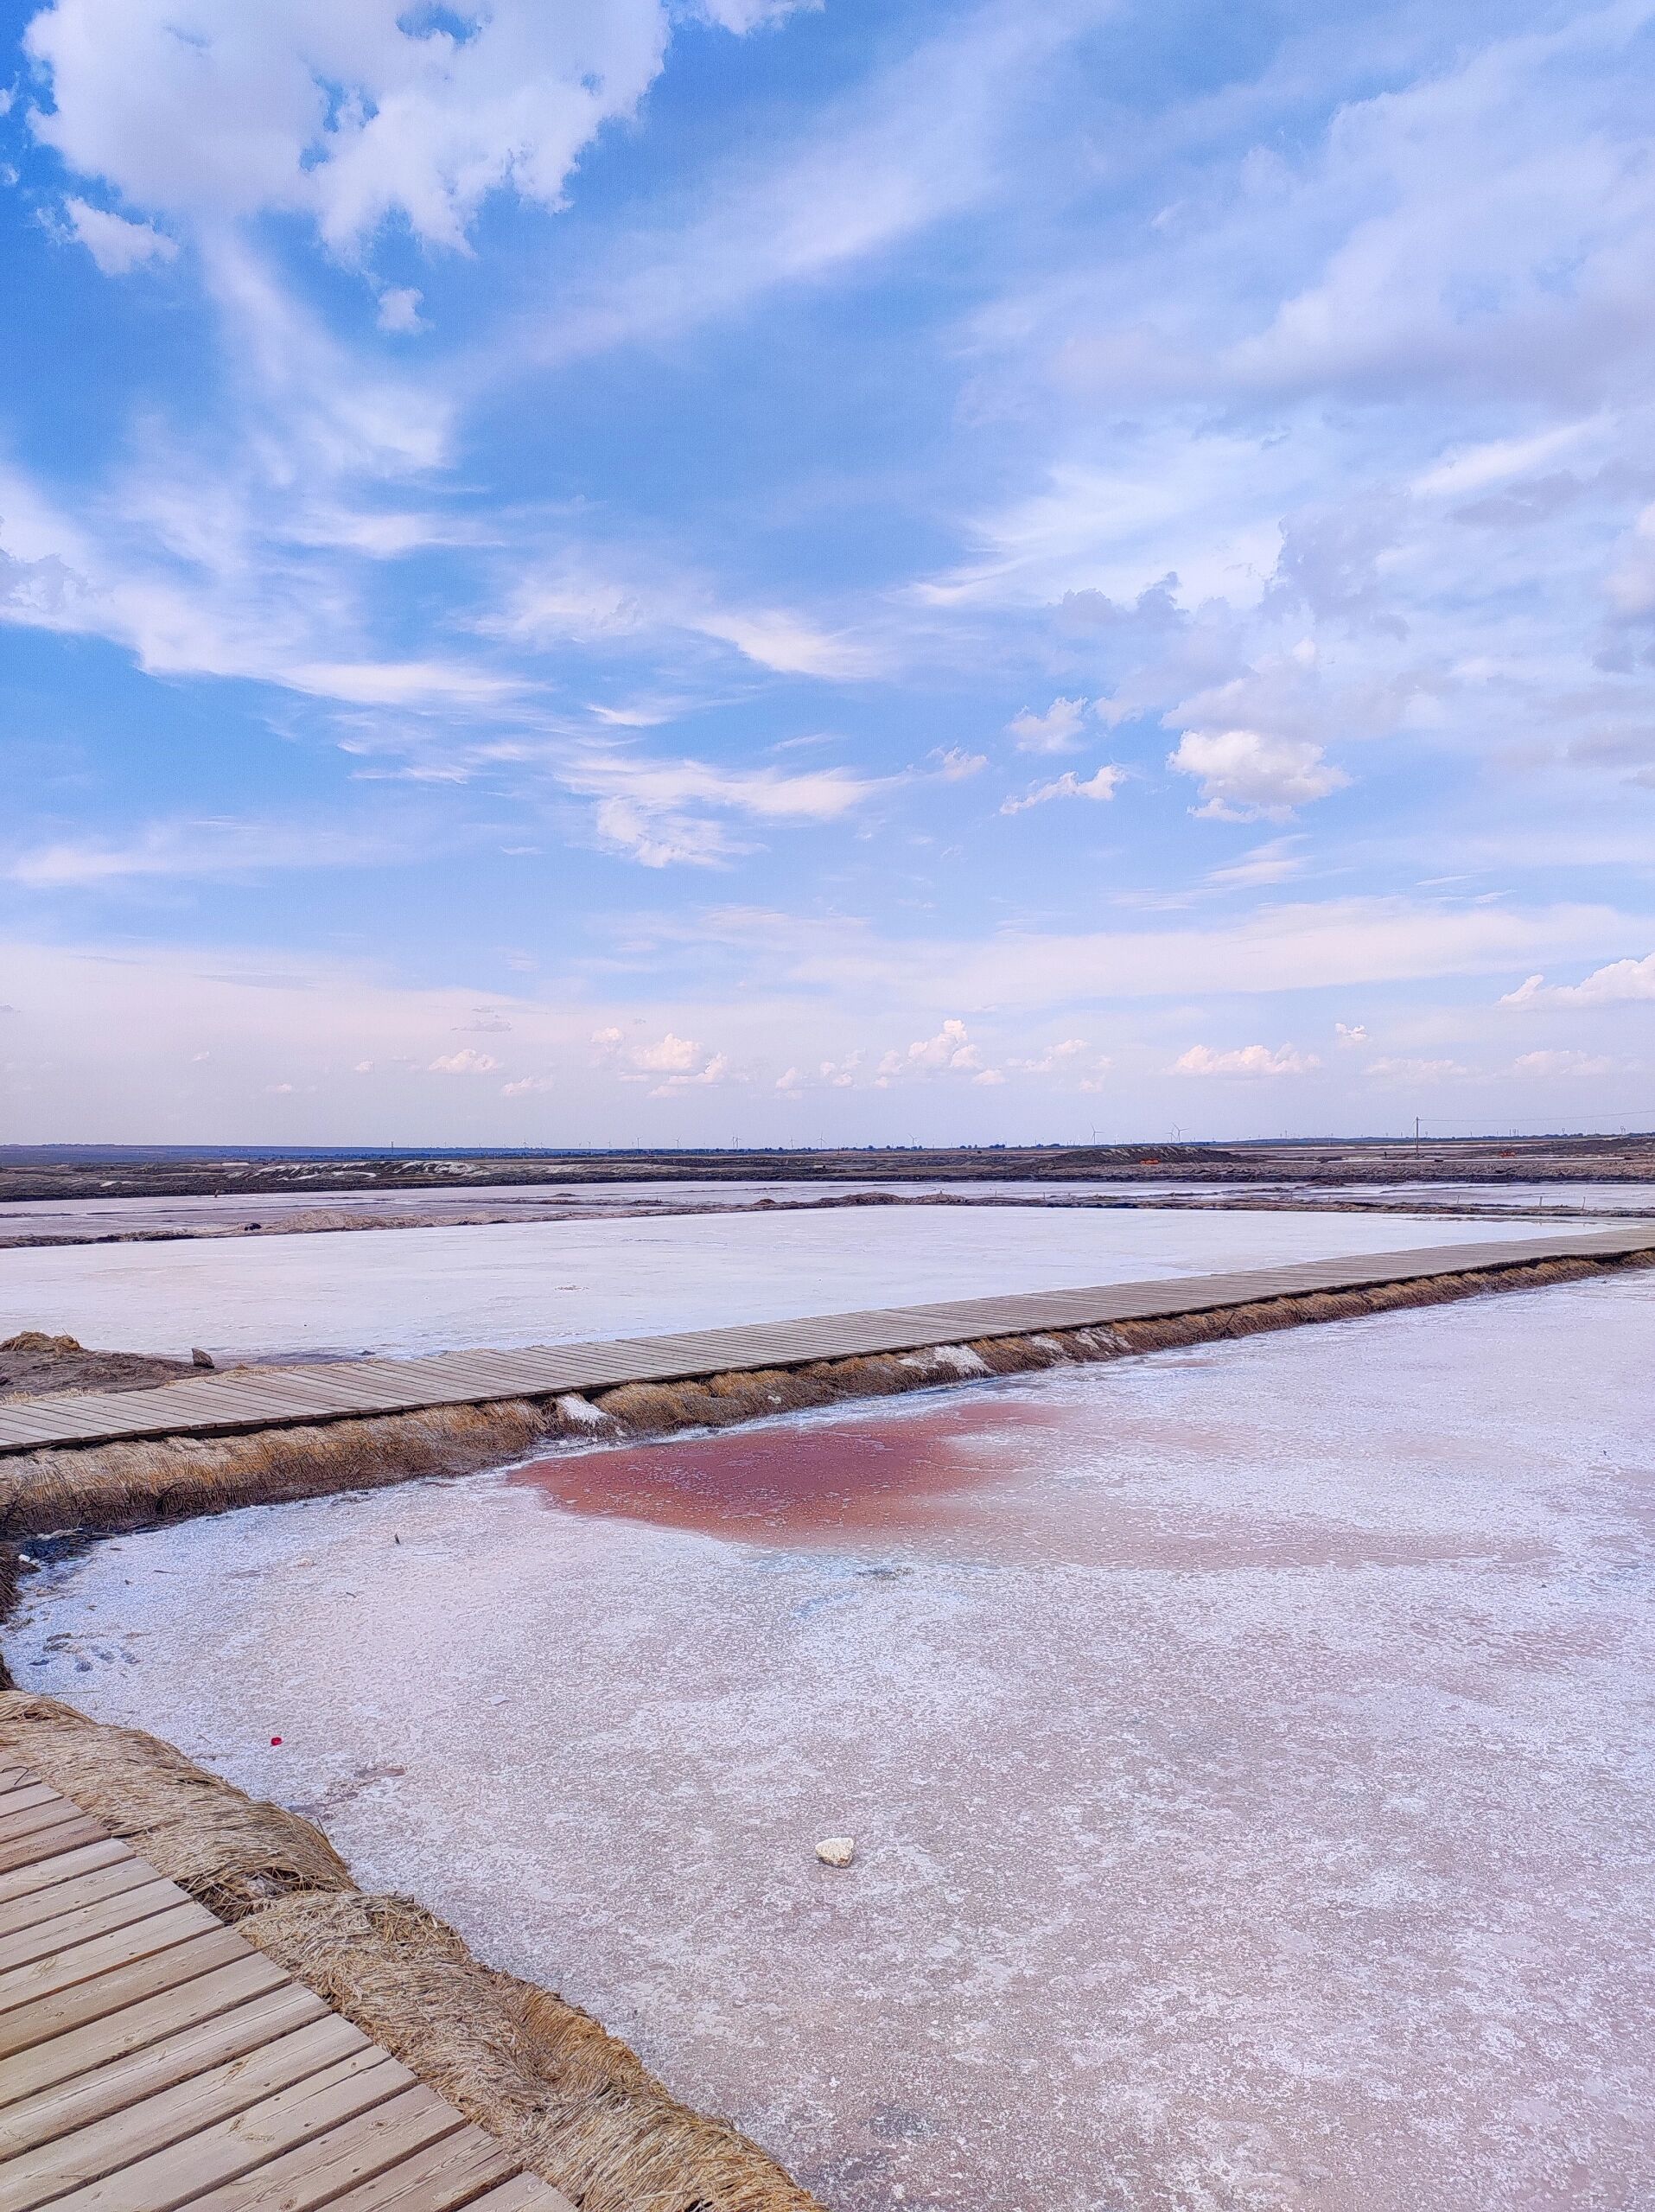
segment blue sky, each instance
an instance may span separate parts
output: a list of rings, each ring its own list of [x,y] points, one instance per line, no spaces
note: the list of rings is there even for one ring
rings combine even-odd
[[[1655,5],[1245,6],[506,0],[398,10],[394,0],[66,0],[8,10],[0,150],[7,342],[0,351],[0,1054],[12,1138],[589,1144],[1036,1139],[1655,1123],[1655,443],[1652,443]]]

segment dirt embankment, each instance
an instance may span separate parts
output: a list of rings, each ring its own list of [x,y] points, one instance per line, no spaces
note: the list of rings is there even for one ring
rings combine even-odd
[[[195,1373],[204,1362],[153,1355],[87,1349],[73,1337],[27,1330],[0,1342],[0,1397],[37,1396],[72,1390],[118,1391],[145,1387]]]
[[[321,1831],[299,1815],[249,1798],[151,1735],[95,1724],[66,1703],[15,1692],[0,1695],[0,1750],[28,1764],[413,2070],[587,2212],[821,2212],[816,2201],[735,2127],[684,2106],[595,2019],[561,1997],[479,1962],[454,1930],[408,1897],[364,1893]]]
[[[423,1476],[462,1474],[526,1457],[541,1447],[662,1436],[693,1427],[721,1427],[859,1399],[888,1396],[953,1382],[1105,1361],[1149,1352],[1580,1279],[1655,1263],[1655,1253],[1604,1259],[1564,1259],[1492,1267],[1357,1290],[1302,1294],[1179,1316],[978,1341],[904,1354],[875,1355],[770,1370],[724,1373],[676,1383],[627,1383],[586,1398],[576,1393],[268,1429],[221,1437],[181,1437],[34,1450],[0,1458],[0,1538],[20,1539],[71,1531],[99,1532],[173,1520],[243,1506],[386,1485]]]
[[[1655,1180],[1655,1134],[1616,1135],[1104,1144],[773,1150],[455,1152],[296,1151],[201,1147],[0,1145],[0,1202],[298,1193],[309,1197],[347,1191],[461,1191],[469,1184],[597,1186],[620,1182],[816,1182],[1123,1180],[1350,1183],[1407,1181]]]

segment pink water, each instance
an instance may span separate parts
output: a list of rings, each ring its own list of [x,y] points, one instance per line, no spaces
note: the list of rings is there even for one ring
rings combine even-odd
[[[682,2095],[737,2118],[839,2212],[902,2205],[952,2212],[1629,2212],[1655,2202],[1655,1793],[1652,1788],[1655,1278],[1646,1275],[1424,1310],[710,1437],[545,1462],[505,1475],[241,1514],[107,1545],[53,1575],[10,1646],[20,1677],[172,1737],[246,1787],[315,1810],[366,1883],[409,1890],[454,1920],[483,1954],[561,1988],[627,2037]],[[812,1845],[830,1833],[858,1838],[851,1869],[819,1866]]]

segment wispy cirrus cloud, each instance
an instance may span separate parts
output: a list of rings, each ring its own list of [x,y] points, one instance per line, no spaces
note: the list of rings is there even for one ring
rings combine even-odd
[[[206,817],[153,822],[124,841],[62,840],[21,851],[4,865],[3,873],[12,883],[36,890],[77,890],[139,880],[206,881],[295,870],[353,869],[383,864],[408,857],[410,844],[379,829],[353,831],[330,824],[251,820]]]

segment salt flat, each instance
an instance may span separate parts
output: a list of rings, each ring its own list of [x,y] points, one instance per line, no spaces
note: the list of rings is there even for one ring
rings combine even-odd
[[[672,1444],[563,1457],[501,1475],[242,1513],[104,1545],[35,1582],[10,1655],[22,1680],[167,1736],[249,1789],[314,1810],[366,1882],[411,1891],[454,1920],[481,1952],[589,2005],[685,2095],[736,2117],[841,2212],[905,2205],[1030,2212],[1513,2212],[1642,2204],[1655,2171],[1652,1735],[1652,1444],[1647,1394],[1655,1277],[1552,1288]],[[859,1839],[851,1869],[818,1866],[812,1843],[836,1832]]]
[[[500,1348],[792,1318],[815,1313],[1223,1270],[1454,1241],[1440,1217],[928,1208],[538,1222],[143,1244],[85,1245],[0,1250],[0,1338],[26,1328],[70,1333],[89,1346],[176,1352],[199,1344],[221,1358],[363,1352],[408,1355],[469,1346]],[[1531,1233],[1528,1222],[1478,1222],[1476,1240]]]

